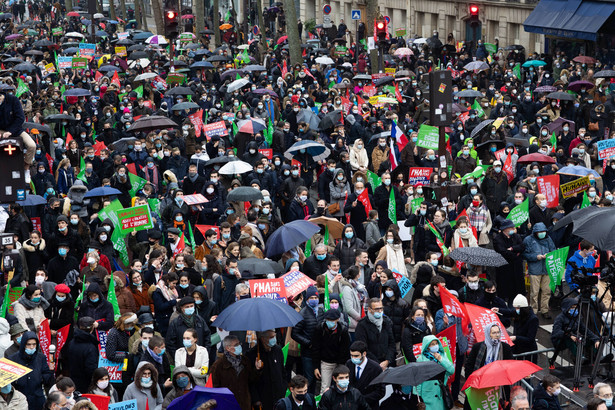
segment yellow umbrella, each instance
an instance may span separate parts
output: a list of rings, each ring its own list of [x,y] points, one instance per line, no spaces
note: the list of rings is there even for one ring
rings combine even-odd
[[[234,27],[230,24],[226,23],[222,25],[219,28],[222,30],[228,30]]]
[[[99,69],[103,64],[103,60],[104,62],[106,57],[106,63],[108,63],[111,61],[112,57],[110,54],[103,54],[98,61],[98,65]]]

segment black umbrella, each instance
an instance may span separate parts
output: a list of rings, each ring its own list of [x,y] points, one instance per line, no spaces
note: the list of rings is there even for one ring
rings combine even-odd
[[[194,93],[190,88],[186,87],[179,86],[173,88],[169,90],[165,93],[165,96],[185,96],[189,95],[194,96]]]
[[[227,196],[227,202],[235,201],[239,202],[244,201],[250,201],[262,199],[264,198],[261,191],[255,188],[246,186],[241,186],[243,187],[238,187],[232,190]]]
[[[128,130],[132,132],[157,130],[161,129],[174,128],[178,126],[175,122],[167,117],[154,115],[152,116],[142,117],[137,120],[132,124]]]
[[[53,114],[46,117],[44,117],[44,121],[47,122],[58,123],[64,121],[77,121],[77,119],[71,115],[65,114]]]
[[[441,374],[445,371],[444,367],[437,363],[430,361],[423,362],[415,362],[393,368],[389,368],[372,380],[371,385],[378,384],[411,385],[416,386]]]
[[[455,249],[448,255],[454,260],[463,262],[477,266],[490,266],[497,267],[505,265],[508,263],[500,254],[493,250],[487,248],[477,247],[464,247]]]
[[[222,165],[226,164],[226,163],[234,161],[238,161],[237,157],[221,156],[220,157],[216,157],[205,162],[205,166],[212,166],[217,164]]]
[[[45,132],[49,134],[51,134],[51,129],[49,126],[38,123],[30,122],[24,122],[22,129],[25,130],[37,129],[40,132]]]
[[[238,262],[238,268],[242,274],[243,278],[245,272],[251,273],[253,275],[282,274],[283,270],[281,265],[271,260],[252,257],[254,258],[249,258],[243,259]]]
[[[557,92],[553,92],[547,95],[546,97],[550,99],[573,101],[575,100],[575,96],[566,92],[558,91]]]
[[[121,45],[127,46],[125,45],[131,46],[129,45],[133,45],[136,43],[131,40],[127,38],[120,40],[115,44],[122,46]]]
[[[149,54],[147,52],[143,51],[134,51],[128,56],[128,60],[136,60],[145,58],[145,59],[149,58]]]
[[[33,64],[29,63],[21,63],[12,67],[12,69],[21,72],[36,73],[40,72],[40,71],[39,67]]]
[[[23,53],[26,55],[33,55],[40,56],[44,54],[42,51],[38,50],[30,50]]]
[[[105,72],[110,73],[116,71],[120,72],[122,71],[121,67],[119,67],[112,65],[104,65],[97,70],[100,72]]]
[[[187,67],[188,65],[187,63],[181,60],[178,60],[176,59],[172,62],[174,63],[174,67]],[[168,62],[162,67],[170,67],[170,62]]]
[[[395,80],[393,76],[385,76],[374,81],[374,85],[377,87],[390,83],[394,82],[394,80]]]
[[[125,137],[110,144],[109,148],[110,148],[116,151],[120,151],[121,152],[126,150],[129,145],[133,145],[137,138],[133,137]]]
[[[429,37],[426,42],[428,47],[432,49],[441,48],[443,44],[442,43],[437,37]]]
[[[324,130],[329,129],[335,127],[341,120],[342,111],[340,110],[336,110],[326,114],[322,119],[319,125],[320,130]]]
[[[604,250],[615,249],[615,210],[611,207],[597,208],[599,207],[586,207],[572,212],[560,220],[553,228],[558,229],[572,222],[573,226],[572,234],[573,234],[589,241],[599,249]]]
[[[615,70],[602,70],[600,71],[599,71],[594,74],[594,78],[614,78],[615,76]]]
[[[471,134],[471,138],[475,138],[479,133],[480,132],[488,126],[492,124],[495,121],[492,119],[487,119],[478,124],[473,130]]]
[[[41,47],[39,48],[46,47],[55,46],[56,44],[47,39],[43,39],[33,43],[33,46],[36,47]]]
[[[129,52],[136,51],[141,51],[146,49],[146,46],[142,44],[136,44],[129,47],[128,47],[127,51],[131,51]]]
[[[465,89],[455,94],[458,97],[463,98],[482,97],[482,93],[478,91],[471,89]]]
[[[238,73],[241,77],[246,72],[242,69],[229,69],[221,74],[220,76],[220,80],[223,81],[230,79],[235,80]],[[209,61],[209,59],[206,60]]]
[[[230,58],[220,55],[214,55],[210,57],[208,57],[206,61],[211,62],[215,62],[228,61],[229,59]]]

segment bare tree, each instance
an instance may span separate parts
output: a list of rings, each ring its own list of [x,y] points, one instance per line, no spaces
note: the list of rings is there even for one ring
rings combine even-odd
[[[199,33],[204,30],[204,23],[205,7],[204,0],[193,0],[193,7],[195,18],[195,22],[196,32],[197,38],[200,34]]]
[[[373,37],[374,31],[373,22],[378,18],[380,14],[377,0],[367,0],[366,9],[366,25],[365,23],[366,31],[365,29],[366,36],[366,44],[369,37]],[[371,73],[378,73],[378,52],[377,47],[375,50],[371,50],[369,53],[371,68]]]
[[[151,4],[155,22],[156,26],[156,33],[160,35],[164,35],[164,28],[163,15],[162,6],[160,0],[151,0]]]
[[[65,1],[66,11],[69,12],[73,10],[73,4],[72,0],[67,0]]]
[[[117,19],[115,11],[115,0],[109,0],[109,13],[110,19],[114,20],[118,20]]]
[[[301,46],[301,41],[298,29],[295,4],[295,0],[284,0],[283,2],[286,21],[286,33],[288,37],[289,52],[292,66],[303,63],[302,51]]]
[[[219,47],[221,44],[221,38],[219,26],[220,26],[220,21],[218,13],[219,13],[219,0],[213,0],[213,15],[212,20],[214,35],[215,47]]]
[[[127,21],[126,5],[125,0],[120,0],[120,10],[122,18],[123,19],[126,21]]]

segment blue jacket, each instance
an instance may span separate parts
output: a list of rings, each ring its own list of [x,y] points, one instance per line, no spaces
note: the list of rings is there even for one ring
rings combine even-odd
[[[589,255],[585,258],[581,257],[580,250],[577,250],[568,260],[565,273],[565,277],[566,281],[571,289],[576,289],[579,287],[571,282],[571,275],[573,271],[572,266],[568,263],[573,262],[580,268],[584,267],[590,269],[594,269],[596,261],[593,256]]]
[[[547,273],[545,260],[538,260],[537,255],[544,255],[557,249],[556,248],[552,240],[548,235],[543,239],[538,239],[534,234],[527,236],[524,240],[525,250],[523,254],[523,258],[526,259],[528,266],[528,273],[531,275],[544,275],[549,274]],[[540,225],[545,225],[539,222],[537,225],[542,224]]]

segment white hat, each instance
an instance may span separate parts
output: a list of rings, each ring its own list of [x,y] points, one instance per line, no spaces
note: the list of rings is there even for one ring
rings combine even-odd
[[[528,301],[526,297],[520,294],[518,294],[514,299],[512,304],[515,308],[519,307],[518,308],[528,307],[529,306]]]

